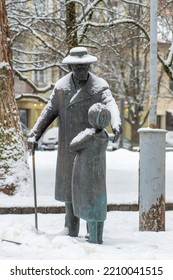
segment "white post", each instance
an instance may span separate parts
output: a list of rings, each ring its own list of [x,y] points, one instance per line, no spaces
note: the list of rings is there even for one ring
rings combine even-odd
[[[156,128],[157,124],[157,16],[158,4],[158,0],[150,0],[150,98],[149,123],[149,127],[154,128]]]
[[[150,96],[149,119],[149,128],[144,128],[139,130],[140,136],[140,153],[139,176],[139,230],[144,231],[161,231],[165,230],[165,140],[166,130],[156,129],[157,125],[157,18],[158,0],[150,0]]]
[[[161,129],[156,129],[144,128],[139,130],[140,136],[140,158],[139,169],[140,173],[139,194],[139,231],[165,231],[165,137],[166,131]]]

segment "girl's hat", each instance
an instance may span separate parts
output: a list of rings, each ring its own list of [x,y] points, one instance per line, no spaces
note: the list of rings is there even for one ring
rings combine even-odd
[[[111,118],[111,114],[109,110],[107,109],[106,105],[105,105],[101,103],[95,103],[89,108],[88,113],[88,119],[89,123],[94,127],[92,128],[98,129],[102,129],[106,127],[110,124]]]

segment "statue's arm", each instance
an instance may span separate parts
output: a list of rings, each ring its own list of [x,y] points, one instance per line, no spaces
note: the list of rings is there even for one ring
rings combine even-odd
[[[90,143],[90,142],[93,138],[95,133],[95,130],[93,129],[87,129],[81,132],[71,141],[70,146],[70,151],[75,152],[76,152],[87,147]]]
[[[107,89],[103,91],[102,95],[102,99],[103,105],[104,103],[109,111],[110,111],[111,115],[111,125],[112,129],[114,129],[118,131],[120,130],[121,123],[120,114],[118,107],[114,98],[113,97],[111,92],[110,89]]]
[[[103,91],[102,97],[102,101],[106,106],[109,111],[110,111],[111,115],[111,124],[112,130],[115,136],[114,141],[115,142],[119,139],[120,135],[123,132],[121,123],[120,114],[118,107],[115,100],[112,95],[110,89],[105,89],[107,90]]]
[[[41,136],[48,126],[54,121],[57,116],[58,118],[58,101],[56,89],[55,89],[52,94],[49,101],[43,110],[30,133],[29,138],[34,138],[35,141],[38,141]]]

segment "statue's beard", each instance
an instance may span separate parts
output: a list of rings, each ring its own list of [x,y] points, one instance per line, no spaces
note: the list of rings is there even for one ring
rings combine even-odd
[[[87,81],[88,77],[88,72],[86,73],[79,72],[81,73],[78,73],[77,79],[80,81]]]

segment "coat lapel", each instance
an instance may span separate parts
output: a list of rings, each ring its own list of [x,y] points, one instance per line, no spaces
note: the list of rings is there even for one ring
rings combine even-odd
[[[68,97],[69,102],[68,107],[69,107],[77,103],[81,102],[85,100],[91,99],[91,97],[93,94],[91,91],[91,78],[89,74],[89,77],[86,83],[81,89],[77,91],[74,84],[72,77],[71,78],[71,87],[70,92],[72,93],[68,94],[68,95],[69,99]]]

